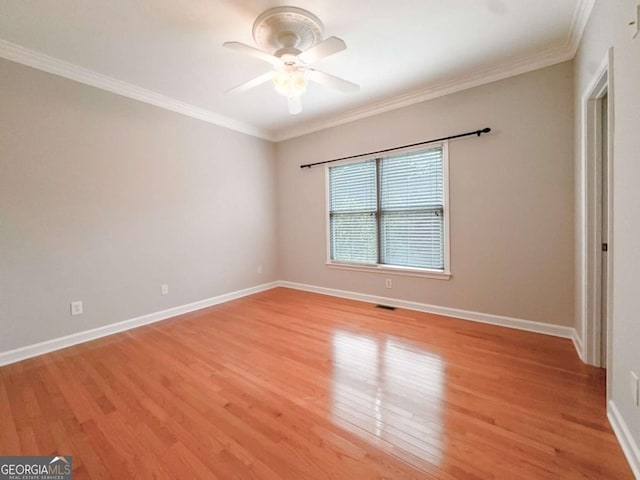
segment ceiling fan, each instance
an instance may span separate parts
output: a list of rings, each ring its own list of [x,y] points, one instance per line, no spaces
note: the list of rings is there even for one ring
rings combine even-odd
[[[223,46],[255,57],[271,64],[275,69],[226,91],[226,93],[241,93],[271,80],[277,92],[287,97],[290,114],[300,113],[302,109],[301,98],[306,89],[308,82],[312,81],[345,92],[355,92],[361,88],[356,84],[309,67],[315,62],[346,49],[345,41],[333,36],[322,41],[323,25],[315,15],[301,8],[285,6],[268,9],[258,16],[254,23],[252,33],[256,44],[262,48],[257,48],[238,42],[225,42]]]

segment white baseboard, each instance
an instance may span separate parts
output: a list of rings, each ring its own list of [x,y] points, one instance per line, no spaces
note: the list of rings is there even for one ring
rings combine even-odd
[[[401,308],[490,324],[538,333],[572,339],[580,356],[582,352],[581,343],[573,328],[502,316],[482,313],[376,296],[354,292],[284,281],[275,281],[184,305],[85,331],[0,353],[0,366],[5,365],[117,333],[232,300],[274,288],[278,286],[350,299],[371,303],[388,305]]]
[[[457,309],[389,298],[353,292],[291,282],[282,281],[277,283],[283,287],[306,291],[377,304],[381,304],[423,312],[435,314],[506,327],[570,339],[574,338],[575,328],[549,324],[533,321]]]
[[[613,400],[609,400],[607,406],[607,416],[614,432],[636,479],[640,480],[640,449],[631,434],[630,430],[625,422]]]
[[[578,334],[576,330],[574,329],[572,337],[572,340],[577,353],[581,361],[586,364],[584,348],[582,339]]]
[[[279,282],[272,282],[213,297],[199,301],[115,323],[31,345],[0,353],[0,366],[9,364],[54,351],[145,325],[153,323],[183,314],[215,305],[277,287]]]

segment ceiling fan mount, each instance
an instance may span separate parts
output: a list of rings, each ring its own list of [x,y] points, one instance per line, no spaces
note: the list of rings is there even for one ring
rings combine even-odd
[[[254,23],[252,31],[254,40],[260,49],[237,42],[225,42],[223,46],[252,56],[271,64],[274,69],[227,91],[227,93],[242,93],[261,84],[272,80],[277,92],[287,97],[290,114],[298,114],[301,110],[301,98],[310,80],[344,92],[359,91],[359,86],[348,81],[311,68],[312,63],[346,49],[344,41],[336,37],[323,38],[324,28],[322,22],[313,14],[303,9],[289,6],[270,8],[258,16]]]
[[[285,49],[293,49],[297,50],[294,54],[298,54],[307,49],[312,47],[321,41],[324,31],[323,23],[312,13],[300,8],[288,6],[270,8],[258,16],[253,25],[252,33],[256,44],[264,50],[279,56],[278,51]]]

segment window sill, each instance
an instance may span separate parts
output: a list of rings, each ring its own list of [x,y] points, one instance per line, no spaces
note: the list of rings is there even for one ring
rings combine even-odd
[[[346,263],[341,263],[328,261],[326,263],[327,267],[334,269],[379,273],[397,275],[419,277],[443,280],[449,280],[451,277],[451,273],[447,272],[407,267],[401,267],[381,265],[374,266],[372,265],[362,265]]]

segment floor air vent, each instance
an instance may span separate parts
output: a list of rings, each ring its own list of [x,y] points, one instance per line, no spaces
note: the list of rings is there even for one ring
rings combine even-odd
[[[376,308],[379,308],[389,310],[395,310],[396,308],[396,307],[385,305],[378,304],[377,306],[376,304]]]

